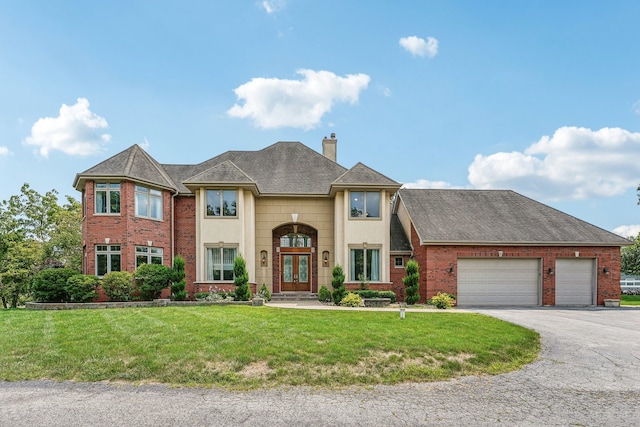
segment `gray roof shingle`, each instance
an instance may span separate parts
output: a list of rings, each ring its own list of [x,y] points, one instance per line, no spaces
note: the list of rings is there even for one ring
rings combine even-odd
[[[521,244],[623,246],[632,243],[617,235],[509,190],[473,190],[401,189],[399,193],[399,199],[405,206],[422,244]]]
[[[411,244],[397,215],[393,214],[391,217],[390,230],[390,252],[403,252],[412,250]]]
[[[399,188],[400,184],[359,163],[349,170],[299,142],[279,142],[258,151],[228,151],[211,159],[195,165],[159,164],[140,147],[135,145],[87,170],[77,175],[73,185],[78,189],[82,188],[86,179],[113,177],[125,177],[172,189],[182,194],[192,194],[187,185],[204,184],[229,183],[253,185],[261,194],[312,195],[329,195],[334,181],[345,185],[350,183],[383,187],[395,186]]]

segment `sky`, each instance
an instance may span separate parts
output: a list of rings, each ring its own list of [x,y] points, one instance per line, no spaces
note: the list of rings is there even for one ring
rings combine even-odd
[[[0,10],[0,201],[19,193],[24,182],[43,194],[51,190],[80,199],[72,185],[75,175],[137,143],[160,163],[196,164],[230,150],[259,150],[279,141],[298,141],[321,153],[321,139],[336,133],[338,163],[349,169],[359,161],[410,188],[510,189],[624,237],[640,233],[640,210],[637,193],[640,175],[640,2],[634,0],[494,1],[431,1],[281,0],[193,1],[139,0],[96,2],[73,0],[2,0]]]

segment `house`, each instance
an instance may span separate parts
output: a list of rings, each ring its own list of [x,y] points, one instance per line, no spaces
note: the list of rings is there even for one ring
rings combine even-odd
[[[441,291],[457,294],[459,304],[508,305],[602,304],[604,299],[619,295],[620,248],[629,241],[510,191],[440,190],[400,190],[401,184],[361,163],[347,169],[336,162],[337,140],[334,134],[322,140],[322,154],[298,142],[279,142],[258,151],[228,151],[196,165],[160,164],[137,144],[76,175],[73,185],[82,195],[83,273],[101,276],[112,271],[133,271],[143,263],[160,263],[171,267],[175,254],[185,258],[188,295],[214,288],[227,291],[233,288],[233,259],[240,254],[245,258],[253,292],[264,283],[273,294],[315,294],[322,284],[330,286],[333,266],[343,266],[347,288],[357,288],[362,279],[368,281],[371,289],[393,289],[402,300],[404,293],[403,279],[406,262],[413,257],[420,263],[422,302]]]

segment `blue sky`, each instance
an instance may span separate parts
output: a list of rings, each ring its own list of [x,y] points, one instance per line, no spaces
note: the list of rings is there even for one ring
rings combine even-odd
[[[640,182],[640,43],[639,1],[400,1],[396,2],[284,0],[254,1],[9,1],[0,3],[0,201],[18,193],[25,182],[42,193],[52,189],[79,198],[72,186],[74,175],[137,143],[161,163],[197,163],[229,150],[258,150],[279,141],[299,141],[320,152],[322,137],[337,134],[339,163],[349,168],[359,161],[410,187],[512,189],[603,228],[631,236],[640,232],[640,211],[635,190]]]

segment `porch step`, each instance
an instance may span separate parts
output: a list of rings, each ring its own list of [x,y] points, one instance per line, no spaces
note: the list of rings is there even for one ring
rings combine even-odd
[[[285,293],[271,294],[271,301],[307,301],[318,300],[318,293],[300,292],[287,292]]]

